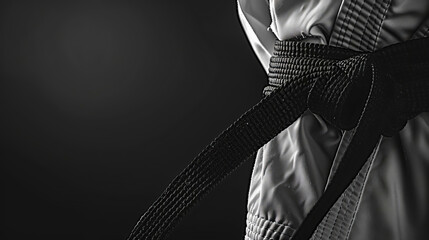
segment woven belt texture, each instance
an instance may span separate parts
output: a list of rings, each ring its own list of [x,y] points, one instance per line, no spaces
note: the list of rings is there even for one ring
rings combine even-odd
[[[209,145],[174,179],[163,193],[139,220],[129,236],[128,240],[153,239],[164,239],[171,230],[190,208],[261,147],[294,122],[308,109],[322,117],[336,127],[343,130],[353,130],[352,139],[335,173],[325,191],[290,239],[310,239],[318,225],[339,197],[353,180],[373,151],[381,136],[391,136],[403,128],[408,120],[420,113],[429,111],[429,37],[393,45],[370,53],[365,53],[324,45],[292,41],[276,41],[275,52],[270,62],[269,85],[264,90],[266,96],[257,104],[244,114]]]

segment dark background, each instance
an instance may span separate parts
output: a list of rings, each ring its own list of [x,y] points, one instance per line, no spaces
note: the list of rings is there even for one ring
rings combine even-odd
[[[259,100],[266,77],[247,40],[238,19],[236,1],[57,1],[17,1],[0,2],[0,69],[1,209],[2,218],[0,239],[125,239],[140,216],[187,163],[215,137],[243,112]],[[250,160],[194,209],[171,235],[171,239],[244,239],[247,194],[252,165]]]

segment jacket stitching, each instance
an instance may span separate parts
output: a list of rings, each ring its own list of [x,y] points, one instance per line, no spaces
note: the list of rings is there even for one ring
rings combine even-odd
[[[390,8],[391,4],[391,0],[388,0],[386,4],[386,6],[382,16],[382,19],[379,25],[378,30],[375,41],[374,42],[373,46],[371,50],[374,50],[378,42],[380,35],[383,23],[384,23],[387,13]]]

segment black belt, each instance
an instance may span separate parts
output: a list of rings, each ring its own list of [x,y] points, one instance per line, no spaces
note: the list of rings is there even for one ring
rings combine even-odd
[[[422,112],[429,111],[429,37],[393,45],[371,53],[365,53],[329,46],[293,41],[278,41],[275,46],[275,51],[270,63],[269,86],[265,88],[266,97],[244,114],[209,145],[174,179],[163,193],[139,220],[128,239],[132,240],[149,239],[163,239],[192,206],[261,147],[294,122],[308,109],[321,116],[330,123],[340,129],[347,130],[353,129],[353,137],[330,184],[293,235],[292,240],[309,239],[325,215],[355,177],[373,151],[381,136],[391,136],[404,127],[407,121]]]

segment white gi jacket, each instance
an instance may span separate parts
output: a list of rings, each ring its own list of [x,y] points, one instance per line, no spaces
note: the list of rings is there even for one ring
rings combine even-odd
[[[354,181],[331,209],[313,235],[312,239],[365,239],[372,240],[389,239],[393,240],[406,239],[418,240],[429,239],[429,113],[423,113],[408,122],[405,128],[393,137],[381,140],[375,153],[371,156]],[[238,9],[241,22],[253,48],[266,71],[276,38],[282,40],[293,39],[331,45],[361,51],[372,51],[396,43],[429,35],[429,0],[252,0],[238,0]],[[340,131],[328,125],[319,117],[307,111],[302,117],[259,150],[256,158],[249,191],[246,239],[289,239],[322,194],[334,170],[350,139],[350,133]]]

